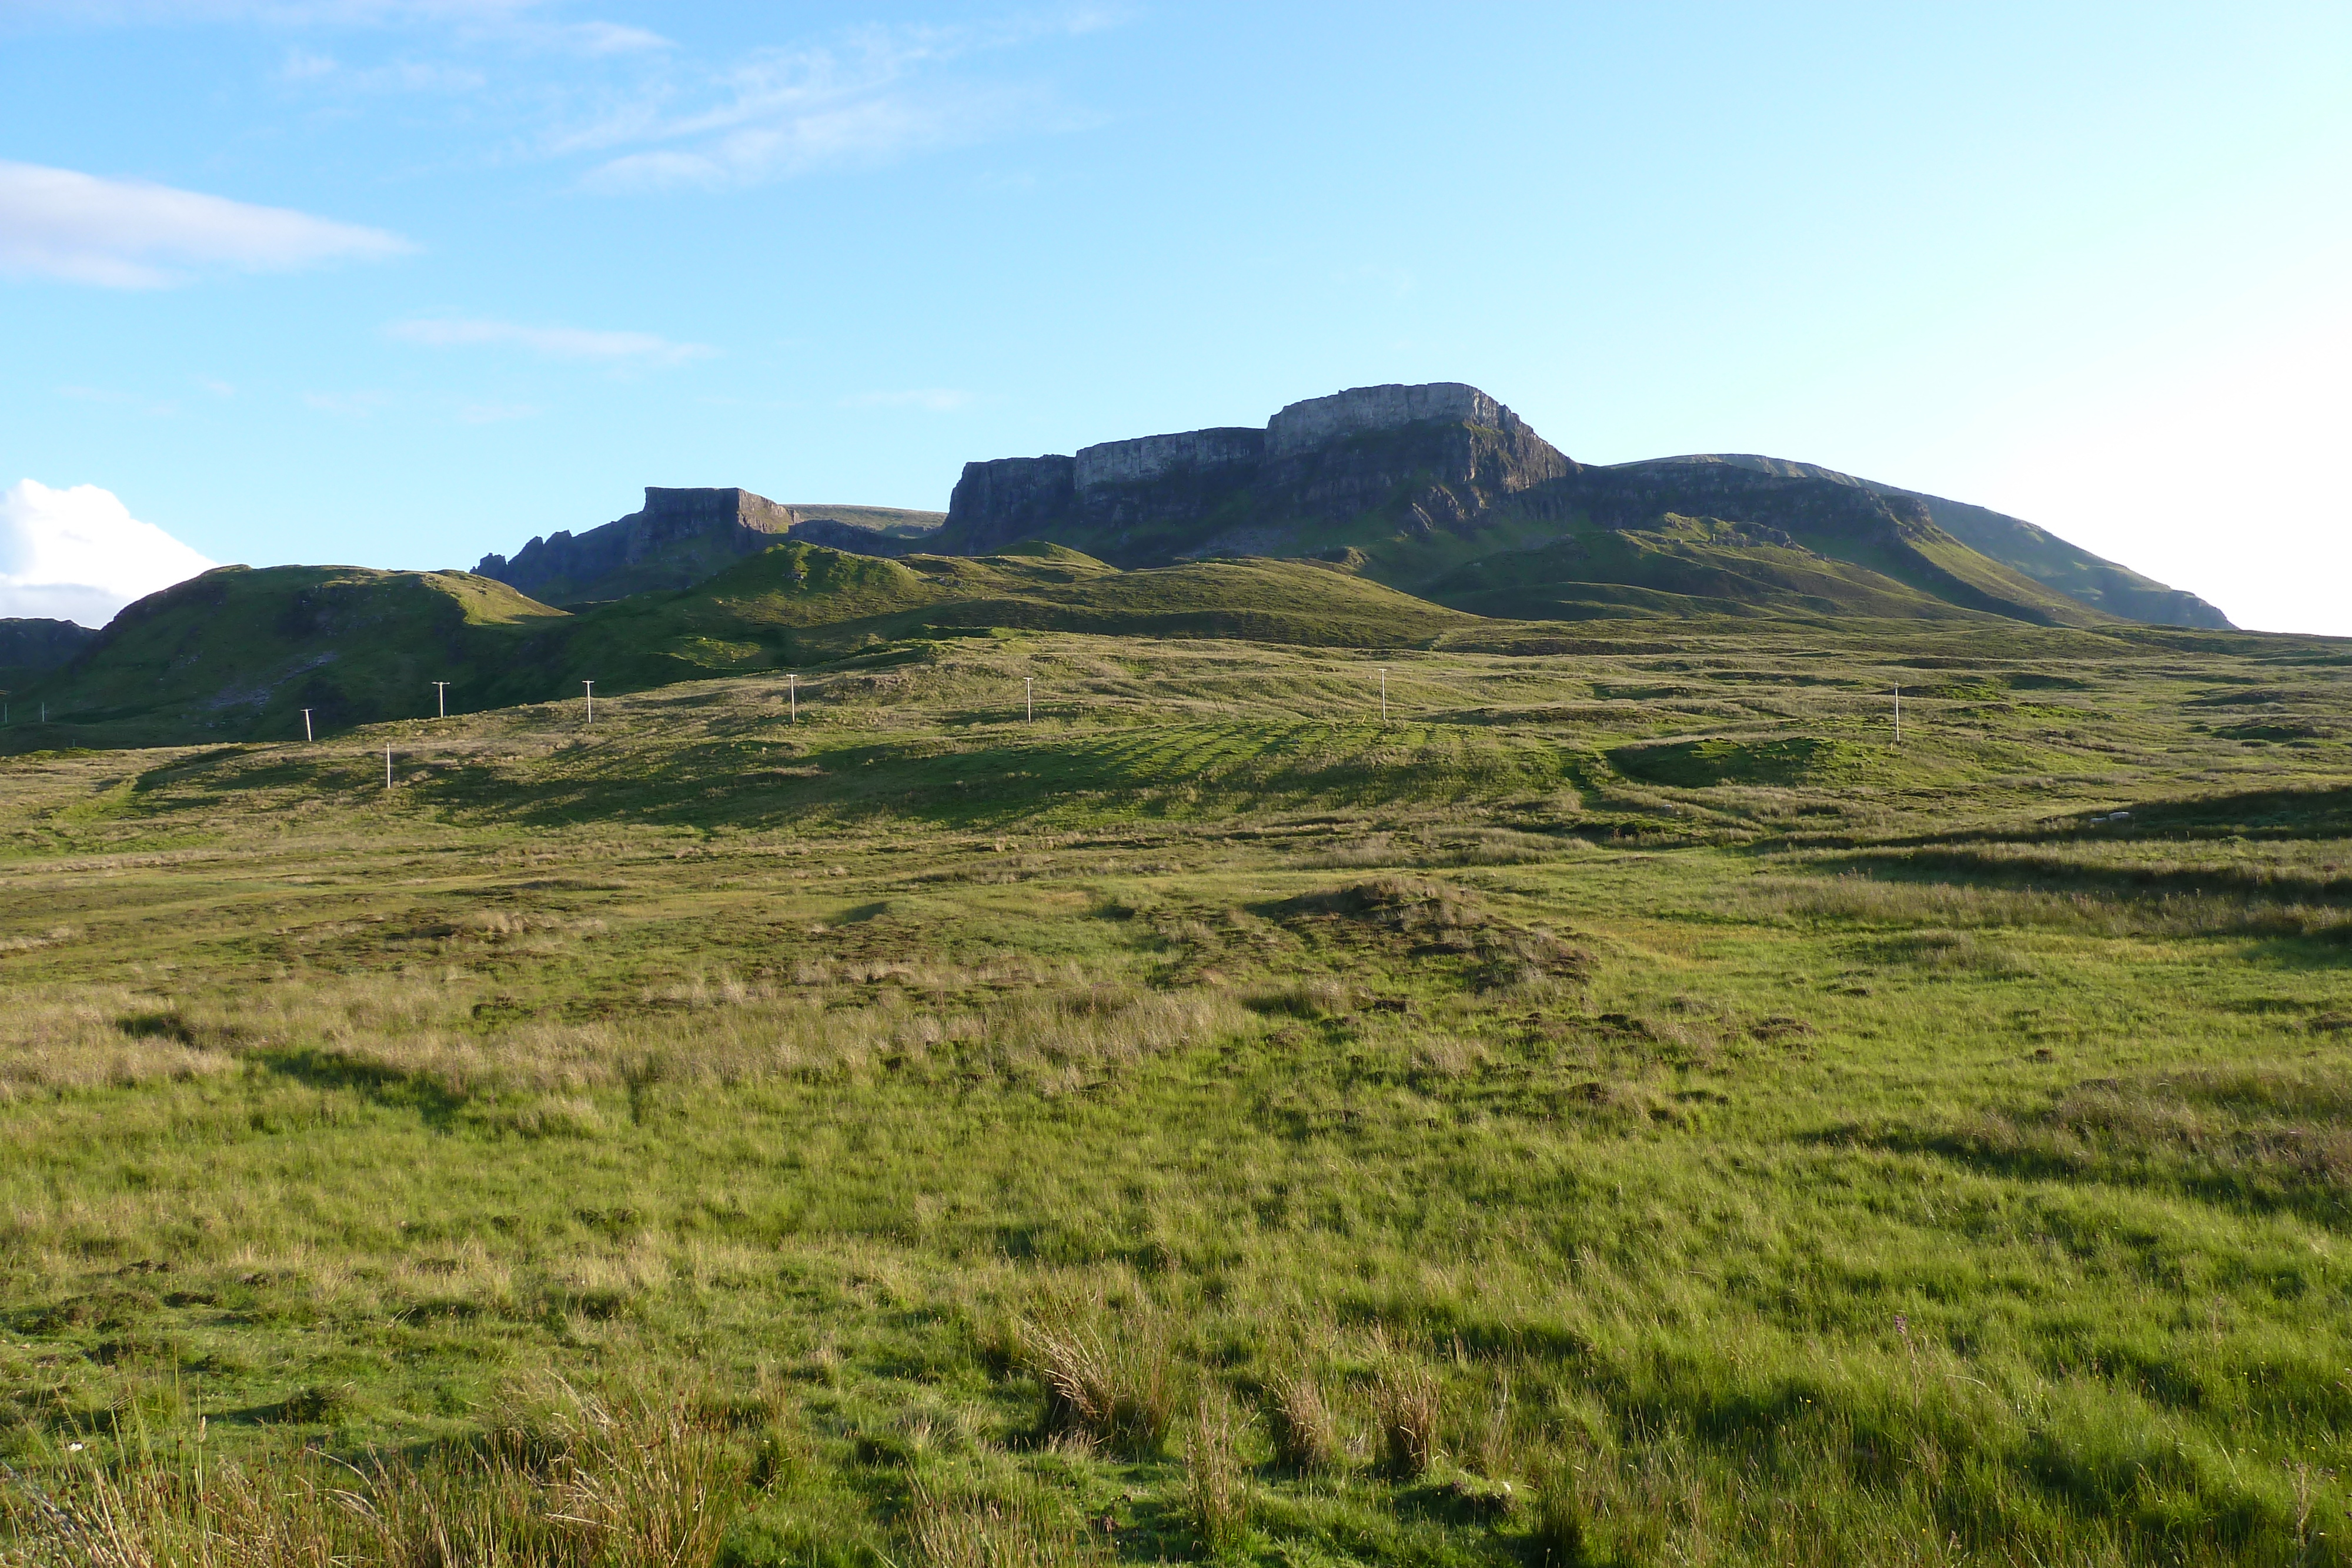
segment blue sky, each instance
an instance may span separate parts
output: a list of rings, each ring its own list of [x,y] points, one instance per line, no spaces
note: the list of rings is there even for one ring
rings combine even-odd
[[[2352,7],[2320,5],[665,5],[554,0],[0,0],[0,535],[16,519],[17,565],[0,559],[0,613],[40,612],[24,555],[113,563],[123,592],[195,559],[447,567],[633,510],[644,485],[740,484],[778,499],[941,507],[963,461],[1265,417],[1287,402],[1370,382],[1468,380],[1510,403],[1570,455],[1600,463],[1688,451],[1765,451],[2006,509],[2218,603],[2243,625],[2352,633],[2352,507],[2344,480],[2352,343]]]

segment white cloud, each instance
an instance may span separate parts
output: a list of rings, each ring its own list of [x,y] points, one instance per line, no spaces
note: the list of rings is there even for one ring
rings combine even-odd
[[[706,344],[673,341],[651,333],[553,327],[535,327],[503,321],[471,319],[433,318],[391,323],[384,330],[397,340],[436,347],[515,346],[553,358],[657,364],[677,364],[717,355],[719,350]]]
[[[841,400],[842,406],[856,408],[880,407],[910,407],[936,413],[952,412],[970,404],[971,393],[956,389],[929,388],[892,392],[875,392],[851,395]]]
[[[153,525],[133,518],[116,495],[89,484],[58,490],[28,478],[0,494],[0,616],[71,620],[93,628],[105,625],[125,604],[204,571],[216,564]]]
[[[1034,86],[953,80],[945,77],[951,61],[1050,35],[1084,33],[1109,24],[1108,13],[1075,11],[1050,18],[982,26],[870,26],[855,30],[835,45],[761,51],[736,67],[681,90],[667,78],[650,83],[635,99],[549,141],[556,154],[640,145],[590,170],[583,183],[593,192],[620,193],[683,186],[726,190],[829,167],[876,164],[917,152],[1028,131],[1071,128],[1087,120],[1058,107],[1050,93]]]
[[[142,182],[109,180],[73,171],[0,161],[0,272],[120,287],[155,287],[184,280],[184,267],[222,267],[251,271],[292,269],[341,258],[380,259],[413,249],[407,242],[388,232]]]

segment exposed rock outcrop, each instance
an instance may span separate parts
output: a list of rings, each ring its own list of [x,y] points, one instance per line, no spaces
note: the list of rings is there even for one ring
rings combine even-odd
[[[512,558],[489,554],[475,568],[477,574],[506,583],[543,602],[561,603],[614,598],[635,592],[689,587],[735,561],[781,542],[787,536],[866,554],[892,554],[928,534],[940,515],[870,507],[808,508],[785,506],[738,487],[676,488],[647,486],[641,510],[578,535],[564,530],[531,540]]]
[[[1217,546],[1198,526],[1233,513],[1227,523],[1264,538],[1265,523],[1341,519],[1375,507],[1394,506],[1410,527],[1454,528],[1483,515],[1498,498],[1562,476],[1576,467],[1507,409],[1477,389],[1458,383],[1360,388],[1286,406],[1265,427],[1221,427],[1100,444],[1075,455],[969,463],[953,494],[948,522],[934,548],[978,554],[1024,538],[1074,531],[1108,558],[1137,564]]]
[[[1805,465],[1746,455],[1674,458],[1603,467],[1582,466],[1559,452],[1501,402],[1465,382],[1360,387],[1285,406],[1264,429],[1224,427],[1099,444],[1076,454],[968,464],[931,550],[982,555],[1026,538],[1047,538],[1129,568],[1209,555],[1319,555],[1355,549],[1366,572],[1412,590],[1462,559],[1454,540],[1477,538],[1496,561],[1512,553],[1546,549],[1545,570],[1573,560],[1570,535],[1674,532],[1706,519],[1713,549],[1769,546],[1813,553],[1878,576],[1877,595],[1909,590],[1958,607],[2045,624],[2095,624],[2116,617],[2220,628],[2228,624],[2211,606],[2091,555],[2013,517]],[[1623,552],[1601,548],[1594,562]]]

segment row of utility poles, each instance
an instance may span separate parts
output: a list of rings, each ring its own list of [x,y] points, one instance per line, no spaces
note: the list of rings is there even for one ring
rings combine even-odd
[[[1389,666],[1378,666],[1380,719],[1384,727],[1390,720],[1387,685]],[[1900,746],[1902,737],[1901,688],[1898,682],[1893,686],[1893,721],[1895,744]],[[1024,723],[1034,725],[1034,677],[1024,677]],[[788,673],[788,700],[792,723],[798,723],[797,673]],[[452,683],[446,681],[431,682],[436,692],[436,718],[446,718],[446,690]],[[583,680],[585,723],[593,725],[593,680]],[[388,743],[385,753],[386,789],[394,788],[394,747]],[[315,740],[311,708],[300,710],[304,720],[306,743]],[[0,726],[6,723],[5,705],[0,705]],[[46,724],[46,704],[41,711]]]

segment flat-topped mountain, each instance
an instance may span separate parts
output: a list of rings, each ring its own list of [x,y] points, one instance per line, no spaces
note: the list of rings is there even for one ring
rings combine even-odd
[[[532,539],[512,557],[485,555],[475,572],[509,585],[533,599],[556,603],[616,599],[635,592],[691,587],[738,560],[791,538],[871,553],[891,554],[895,542],[926,536],[943,521],[943,514],[859,506],[830,507],[783,505],[738,487],[678,488],[646,486],[641,510],[577,535],[566,530]]]
[[[1131,568],[1207,555],[1318,556],[1398,588],[1483,613],[1560,618],[1640,613],[1922,613],[1932,603],[2047,624],[2095,624],[2116,617],[2226,629],[2220,611],[2003,514],[1798,463],[1750,456],[1691,456],[1595,467],[1570,459],[1491,395],[1461,382],[1360,387],[1286,406],[1261,427],[1221,427],[1105,443],[1058,455],[968,463],[953,493],[945,526],[923,549],[980,554],[1024,538],[1045,538]]]

